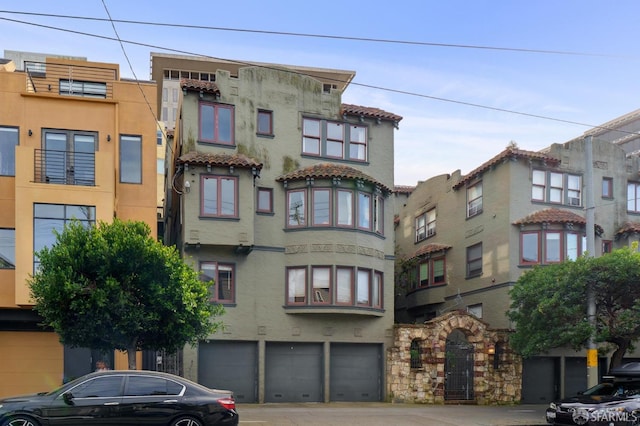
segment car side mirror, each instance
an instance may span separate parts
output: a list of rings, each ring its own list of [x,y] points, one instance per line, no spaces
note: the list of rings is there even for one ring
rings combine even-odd
[[[75,398],[71,392],[66,392],[62,395],[64,402],[68,405],[74,405],[73,399]]]

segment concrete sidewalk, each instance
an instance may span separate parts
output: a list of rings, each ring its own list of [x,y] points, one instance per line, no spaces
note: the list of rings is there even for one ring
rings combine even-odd
[[[377,403],[336,403],[313,403],[238,404],[241,425],[273,426],[278,425],[321,425],[414,426],[531,426],[546,425],[545,418],[546,405],[525,405],[491,406],[465,405],[428,405]]]

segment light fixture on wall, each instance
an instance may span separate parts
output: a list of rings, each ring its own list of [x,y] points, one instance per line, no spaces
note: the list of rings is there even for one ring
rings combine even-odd
[[[496,351],[496,348],[494,343],[489,343],[487,347],[487,353],[490,355],[494,355]]]
[[[28,131],[28,136],[32,136],[33,134],[32,130],[30,128]]]
[[[107,136],[107,141],[110,142],[111,141],[111,137],[109,133]]]

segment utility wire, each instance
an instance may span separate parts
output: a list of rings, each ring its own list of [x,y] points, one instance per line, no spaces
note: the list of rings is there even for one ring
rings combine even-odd
[[[620,129],[612,128],[600,125],[596,125],[569,120],[495,107],[463,101],[439,97],[408,91],[355,82],[349,83],[351,85],[400,94],[456,104],[527,117],[598,129],[617,132],[625,134],[640,136],[639,132],[631,132]],[[12,22],[65,32],[91,37],[135,45],[176,53],[229,62],[241,65],[252,66],[289,72],[300,75],[306,75],[303,73],[295,70],[271,67],[267,65],[236,60],[220,58],[193,52],[145,43],[128,40],[124,40],[112,37],[42,24],[35,23],[8,18],[0,17],[0,20]],[[343,83],[349,82],[343,80],[327,78],[327,80]]]
[[[195,29],[234,32],[299,37],[354,41],[393,44],[399,44],[420,46],[454,48],[489,50],[545,54],[602,57],[618,57],[615,55],[596,53],[580,52],[556,50],[534,49],[506,47],[500,46],[490,46],[444,43],[387,39],[319,34],[263,30],[208,26],[184,24],[167,23],[133,20],[106,19],[94,17],[26,12],[0,10],[0,13],[71,19],[81,20],[114,22],[128,24],[190,29]]]
[[[162,133],[165,141],[167,141],[166,147],[167,145],[172,152],[172,148],[168,142],[167,136],[165,131],[160,124],[154,111],[142,87],[129,58],[123,43],[119,35],[114,23],[111,19],[111,15],[105,2],[105,0],[102,1],[103,6],[111,24],[119,44],[126,60],[128,64],[129,68],[132,73],[143,98],[151,113],[156,123],[156,125]]]

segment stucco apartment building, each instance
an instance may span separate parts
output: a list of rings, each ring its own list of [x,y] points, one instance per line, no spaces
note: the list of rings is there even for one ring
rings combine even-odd
[[[157,124],[144,98],[156,103],[155,83],[131,81],[120,78],[119,65],[40,55],[34,61],[32,55],[22,63],[3,58],[0,62],[0,340],[2,344],[2,361],[0,365],[0,395],[47,390],[60,385],[64,379],[92,371],[91,350],[63,348],[56,334],[42,329],[32,307],[27,280],[37,267],[35,252],[55,241],[53,230],[62,230],[65,223],[74,218],[92,224],[98,221],[111,222],[114,217],[147,222],[155,236],[157,224],[156,169]]]
[[[385,353],[393,342],[393,285],[394,251],[392,187],[394,133],[402,117],[380,109],[343,104],[340,97],[355,74],[351,71],[211,60],[152,54],[153,75],[171,78],[173,69],[180,77],[179,105],[165,200],[166,244],[176,244],[185,258],[203,273],[203,278],[216,280],[211,290],[212,301],[225,305],[224,328],[195,347],[184,349],[184,375],[206,385],[233,389],[238,402],[278,402],[379,401],[385,399]]]
[[[586,182],[585,139],[579,138],[563,144],[554,144],[539,152],[527,151],[511,145],[464,176],[459,170],[449,175],[441,175],[419,183],[404,202],[395,224],[398,255],[395,314],[400,323],[420,323],[451,311],[461,309],[474,314],[496,330],[513,328],[505,314],[510,304],[509,291],[522,273],[532,267],[576,258],[586,250],[585,193],[592,188],[595,202],[595,256],[638,241],[640,226],[640,181],[638,156],[628,156],[620,145],[593,138],[593,182]],[[522,397],[525,403],[547,402],[560,396],[573,394],[587,387],[585,353],[559,349],[524,361]],[[600,359],[601,372],[606,371],[607,359]]]

